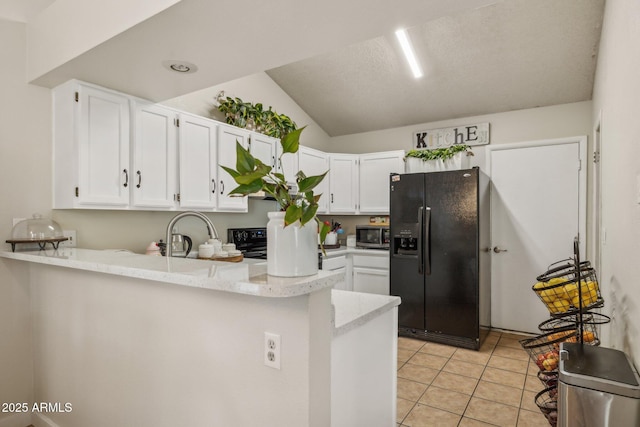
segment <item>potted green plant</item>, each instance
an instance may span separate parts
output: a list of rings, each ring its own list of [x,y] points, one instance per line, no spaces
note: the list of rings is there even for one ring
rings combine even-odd
[[[416,149],[408,151],[405,156],[407,172],[427,172],[449,170],[463,169],[468,167],[467,156],[473,156],[471,149],[467,144],[456,144],[452,146],[432,149]]]
[[[271,195],[277,202],[280,208],[280,212],[270,212],[267,232],[268,274],[279,276],[301,276],[314,274],[318,271],[317,262],[318,229],[320,231],[320,241],[323,242],[330,228],[316,217],[320,194],[315,194],[314,189],[325,177],[327,172],[314,176],[307,176],[300,170],[296,175],[296,191],[292,192],[284,175],[275,171],[269,166],[252,156],[250,152],[237,142],[236,147],[237,156],[235,169],[226,166],[222,166],[234,179],[238,185],[230,194],[246,196],[261,191]],[[299,139],[304,127],[288,133],[281,138],[282,156],[296,153],[299,148]]]
[[[245,102],[241,99],[237,97],[235,98],[220,96],[217,99],[218,105],[217,109],[224,114],[226,123],[239,127],[257,131],[276,138],[281,138],[292,131],[297,129],[295,122],[288,116],[283,114],[279,114],[270,107],[265,110],[262,103],[253,104],[249,102]]]

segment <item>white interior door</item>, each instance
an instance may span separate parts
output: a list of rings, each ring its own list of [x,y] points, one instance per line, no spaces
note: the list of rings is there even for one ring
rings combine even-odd
[[[492,184],[491,191],[492,288],[491,295],[491,325],[495,328],[535,333],[539,333],[538,324],[550,317],[548,310],[531,289],[539,275],[545,272],[552,263],[572,257],[574,238],[580,234],[580,251],[584,259],[586,196],[586,165],[582,158],[586,152],[586,136],[557,140],[490,146],[487,158]]]

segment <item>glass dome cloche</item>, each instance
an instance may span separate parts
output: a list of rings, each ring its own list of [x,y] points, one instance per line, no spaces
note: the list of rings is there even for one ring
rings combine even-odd
[[[42,215],[35,213],[32,218],[23,220],[15,224],[12,230],[12,234],[11,239],[5,242],[12,244],[12,251],[15,251],[15,244],[20,243],[38,243],[40,249],[44,249],[47,242],[51,243],[56,250],[60,242],[69,239],[63,236],[63,231],[59,224],[51,219],[45,218]]]

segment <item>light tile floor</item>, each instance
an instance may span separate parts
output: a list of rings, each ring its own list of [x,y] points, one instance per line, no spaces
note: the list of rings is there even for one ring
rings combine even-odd
[[[518,427],[545,427],[550,425],[534,403],[535,394],[545,388],[536,376],[538,369],[518,343],[524,336],[495,331],[491,331],[479,351],[464,349],[402,337],[398,338],[398,354],[397,425],[411,427],[435,426],[439,427],[456,426],[464,427],[487,426]]]

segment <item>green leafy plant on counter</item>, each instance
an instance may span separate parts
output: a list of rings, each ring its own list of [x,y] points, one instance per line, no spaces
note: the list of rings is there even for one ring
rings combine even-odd
[[[473,155],[469,146],[465,144],[458,144],[444,148],[411,150],[406,153],[405,158],[411,157],[420,159],[424,161],[435,160],[441,159],[442,160],[446,160],[452,158],[456,154],[460,152],[465,152],[469,155]]]
[[[282,138],[287,134],[297,129],[295,122],[289,117],[283,114],[279,114],[270,107],[265,109],[262,103],[253,104],[249,102],[245,102],[241,99],[228,97],[224,98],[221,97],[217,99],[219,104],[217,108],[220,112],[224,113],[226,123],[239,127],[257,131],[266,135],[277,138]]]
[[[320,232],[320,239],[323,243],[329,230],[328,226],[318,219],[316,215],[321,194],[314,194],[313,190],[325,177],[328,171],[320,175],[312,176],[306,176],[301,170],[296,174],[297,192],[291,193],[284,175],[273,171],[272,167],[265,164],[253,156],[240,143],[236,142],[237,161],[235,170],[226,166],[221,167],[232,176],[238,186],[229,193],[244,196],[262,191],[274,197],[280,206],[281,210],[285,212],[284,223],[285,227],[299,221],[303,225],[313,220],[317,222]],[[299,148],[299,139],[305,127],[288,132],[281,140],[282,152],[281,156],[287,153],[296,153]]]

